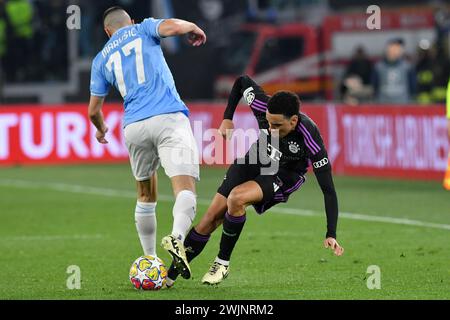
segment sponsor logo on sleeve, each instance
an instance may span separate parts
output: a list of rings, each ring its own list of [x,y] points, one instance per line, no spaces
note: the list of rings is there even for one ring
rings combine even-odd
[[[328,164],[329,162],[328,157],[327,159],[326,157],[318,161],[313,163],[314,168],[316,168],[317,169],[322,167]]]

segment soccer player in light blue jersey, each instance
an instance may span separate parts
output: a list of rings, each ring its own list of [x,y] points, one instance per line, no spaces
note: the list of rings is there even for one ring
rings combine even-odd
[[[89,114],[91,120],[97,129],[96,138],[101,144],[107,144],[107,128],[101,110],[110,86],[114,86],[123,97],[125,110],[123,124],[125,141],[129,152],[131,168],[137,183],[137,202],[135,210],[135,218],[136,226],[144,254],[156,256],[156,218],[157,182],[156,171],[161,164],[171,181],[175,199],[173,210],[173,228],[171,234],[162,239],[162,245],[173,257],[176,268],[184,278],[190,278],[190,269],[183,244],[184,239],[195,217],[196,207],[195,180],[199,179],[198,151],[188,119],[188,109],[177,92],[171,72],[165,60],[160,44],[161,38],[180,35],[188,35],[188,42],[195,47],[206,43],[206,34],[192,22],[176,19],[159,19],[149,18],[136,25],[126,11],[119,7],[112,7],[105,11],[103,18],[104,29],[110,39],[93,60],[91,71]]]

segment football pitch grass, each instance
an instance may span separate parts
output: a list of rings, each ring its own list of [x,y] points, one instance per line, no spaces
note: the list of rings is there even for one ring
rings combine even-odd
[[[400,181],[351,177],[335,177],[341,215],[338,224],[338,240],[345,249],[343,257],[337,257],[328,249],[322,248],[326,225],[322,193],[313,174],[309,173],[307,183],[293,195],[287,204],[278,205],[259,217],[251,208],[247,213],[247,221],[232,257],[229,277],[218,286],[205,286],[199,282],[217,254],[221,231],[221,227],[214,233],[202,254],[191,263],[193,278],[189,280],[178,279],[173,289],[154,292],[135,291],[128,279],[129,266],[142,253],[134,224],[135,186],[128,164],[118,165],[49,166],[0,168],[0,299],[217,299],[221,300],[242,299],[294,300],[311,299],[450,299],[450,194],[442,189],[439,182]],[[159,176],[160,197],[157,205],[158,241],[171,231],[173,202],[168,180],[161,170]],[[225,169],[201,167],[201,180],[198,185],[198,206],[196,222],[200,219],[223,177]],[[77,265],[81,271],[81,289],[69,290],[65,282],[72,275],[66,272],[70,265]],[[381,273],[381,289],[368,290],[367,281],[372,279],[367,270],[372,265],[378,266]],[[169,255],[158,245],[158,255],[169,265]]]

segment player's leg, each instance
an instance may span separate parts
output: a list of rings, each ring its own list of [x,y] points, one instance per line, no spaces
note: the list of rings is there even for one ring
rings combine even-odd
[[[225,261],[229,261],[233,250],[242,230],[246,220],[246,207],[254,203],[260,202],[263,198],[263,192],[259,184],[254,181],[248,181],[234,188],[227,199],[228,212],[227,210],[223,224],[223,229],[218,258]]]
[[[258,175],[251,181],[246,182],[234,188],[230,193],[227,200],[227,206],[228,210],[225,216],[219,254],[208,272],[202,280],[203,283],[212,284],[218,284],[229,274],[229,263],[231,255],[245,222],[245,208],[251,204],[259,214],[263,213],[269,208],[281,202],[286,202],[291,194],[300,188],[305,181],[305,177],[293,172],[284,172],[281,168],[277,175]]]
[[[208,241],[212,232],[222,223],[227,207],[227,199],[221,194],[217,193],[214,197],[209,207],[197,226],[191,229],[185,238],[184,245],[186,249],[186,256],[189,263],[202,252]],[[172,262],[168,272],[167,286],[171,287],[179,274]]]
[[[209,207],[197,226],[191,229],[184,242],[185,248],[188,248],[186,255],[189,262],[200,254],[209,239],[211,233],[215,230],[222,224],[227,208],[227,198],[233,189],[237,186],[258,176],[260,171],[257,166],[243,165],[239,165],[235,163],[230,166]],[[174,281],[177,276],[177,271],[171,266],[169,273],[169,278]],[[173,281],[168,281],[169,286],[173,285]]]
[[[234,188],[233,189],[227,199],[227,211],[225,214],[223,222],[223,229],[221,237],[219,253],[209,271],[204,276],[202,279],[202,283],[209,284],[217,284],[227,277],[229,272],[229,263],[232,252],[238,240],[244,226],[246,219],[246,215],[245,208],[249,205],[263,201],[264,196],[263,191],[259,184],[255,181],[248,181]]]
[[[196,209],[196,204],[195,183],[193,178],[188,176],[175,176],[171,178],[175,197],[176,199],[173,208],[173,225],[171,234],[162,238],[162,247],[172,255],[173,260],[172,264],[179,273],[181,273],[182,277],[187,279],[190,278],[191,273],[188,259],[186,255],[186,250],[183,243],[186,235],[195,217]]]
[[[155,146],[152,143],[149,136],[145,132],[145,125],[144,121],[140,121],[127,126],[124,131],[124,135],[130,158],[130,162],[133,174],[137,182],[137,201],[135,209],[135,222],[140,241],[145,255],[156,255],[156,214],[157,180],[156,171],[159,165],[159,160]]]
[[[175,203],[173,209],[173,225],[171,234],[179,240],[183,242],[188,231],[195,217],[196,209],[196,198],[195,181],[194,177],[187,175],[179,175],[171,177],[172,188],[175,198]]]
[[[157,175],[155,171],[150,180],[137,181],[137,202],[135,210],[135,219],[136,229],[145,255],[151,255],[156,256],[156,232],[157,222],[156,218],[157,188]]]
[[[210,237],[210,235],[222,222],[227,209],[227,200],[222,194],[217,193],[214,197],[210,205],[200,221],[199,224],[192,228],[187,235],[184,242],[184,245],[186,249],[186,255],[189,262],[201,253]]]
[[[158,148],[158,152],[161,162],[166,174],[171,180],[175,201],[173,208],[173,226],[171,234],[162,239],[162,245],[173,257],[175,266],[184,278],[190,278],[190,268],[187,259],[183,242],[188,231],[195,217],[196,207],[195,180],[199,180],[199,170],[198,151],[188,118],[182,113],[171,114],[154,117],[154,121],[152,129]]]
[[[210,205],[205,214],[195,228],[196,232],[203,235],[209,235],[217,229],[223,222],[224,218],[227,208],[227,199],[221,193],[216,193]]]

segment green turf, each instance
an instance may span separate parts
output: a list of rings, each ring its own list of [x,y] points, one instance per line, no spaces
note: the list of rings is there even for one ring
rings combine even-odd
[[[294,215],[271,211],[260,217],[250,210],[246,225],[232,258],[230,276],[218,287],[201,286],[200,280],[217,253],[220,232],[215,233],[202,254],[192,262],[193,280],[178,280],[174,289],[155,292],[137,292],[128,281],[128,271],[132,261],[140,255],[141,251],[134,224],[134,183],[128,165],[93,165],[82,166],[9,168],[0,168],[0,299],[450,299],[450,230],[446,229],[349,219],[343,216],[339,221],[338,239],[345,248],[344,256],[336,257],[322,246],[325,229],[325,215],[317,213],[311,216]],[[450,226],[450,195],[441,189],[439,182],[417,182],[345,177],[335,177],[341,212],[399,218],[404,218]],[[323,212],[323,199],[314,177],[309,175],[308,183],[290,199],[288,204],[280,205],[281,210],[296,209]],[[202,179],[198,186],[199,201],[197,222],[223,177],[224,169],[202,168]],[[171,194],[168,181],[160,171],[160,193],[165,196],[158,204],[158,239],[170,232],[172,220],[171,210],[172,202],[165,200]],[[80,290],[66,289],[67,269],[71,264],[81,268],[82,285]],[[375,264],[381,268],[381,290],[369,290],[366,285],[367,267]],[[168,263],[170,257],[160,248],[159,256]],[[120,192],[111,194],[111,188]]]

